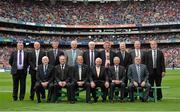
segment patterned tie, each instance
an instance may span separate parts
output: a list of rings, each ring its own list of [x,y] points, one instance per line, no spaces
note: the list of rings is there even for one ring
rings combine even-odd
[[[141,76],[140,69],[140,65],[138,63],[137,67],[138,79],[138,83],[141,83]]]
[[[61,65],[61,74],[62,72],[61,76],[61,80],[65,79],[64,78],[64,65]]]
[[[19,65],[23,64],[22,63],[22,50],[20,50],[19,53]]]

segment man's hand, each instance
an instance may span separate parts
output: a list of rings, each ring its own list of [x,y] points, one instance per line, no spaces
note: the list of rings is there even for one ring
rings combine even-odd
[[[145,82],[144,80],[141,84],[141,87],[145,87]]]
[[[165,72],[162,72],[162,79],[165,75]]]
[[[65,87],[66,86],[66,82],[64,80],[62,83],[62,87]]]
[[[108,88],[109,86],[109,82],[106,81],[105,83],[105,87]]]
[[[138,84],[135,80],[133,83],[135,87],[138,87]]]
[[[41,84],[45,89],[48,85],[48,82],[42,82]]]
[[[61,81],[57,83],[60,85],[58,86],[62,87],[63,85]]]
[[[95,88],[95,86],[96,86],[94,82],[93,81],[89,84],[91,84],[91,88]]]
[[[85,81],[79,81],[77,82],[78,86],[83,86],[84,82]]]

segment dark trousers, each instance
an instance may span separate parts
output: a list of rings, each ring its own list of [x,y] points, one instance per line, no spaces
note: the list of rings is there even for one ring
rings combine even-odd
[[[73,83],[68,82],[65,87],[67,89],[67,93],[68,101],[75,101],[75,84]],[[57,83],[54,85],[54,90],[52,102],[58,101],[57,100],[59,95],[59,91],[64,87],[59,86]]]
[[[88,82],[86,82],[82,85],[84,86],[78,86],[77,82],[76,84],[75,82],[75,92],[77,92],[79,88],[84,88],[86,91],[86,101],[87,103],[90,102],[91,98],[90,100],[90,83]],[[78,95],[80,94],[75,94]]]
[[[109,100],[113,100],[115,87],[116,87],[120,88],[121,94],[121,99],[123,100],[124,99],[125,85],[124,83],[116,84],[112,82],[110,85],[110,93]],[[119,92],[118,91],[118,93],[119,93]]]
[[[97,98],[96,93],[97,89],[96,88],[99,87],[100,87],[103,93],[102,97],[103,101],[106,101],[106,99],[108,92],[108,88],[105,87],[105,82],[103,81],[95,81],[95,85],[96,84],[95,88],[92,88],[91,91],[92,91],[92,95],[94,99],[94,101],[97,101],[98,100],[98,96]]]
[[[13,99],[16,100],[17,100],[18,96],[18,92],[19,84],[20,82],[20,92],[19,99],[22,100],[23,100],[25,96],[26,86],[26,78],[27,74],[25,70],[17,70],[17,73],[16,74],[12,74],[13,84]]]
[[[34,98],[35,90],[36,76],[36,71],[35,70],[31,70],[31,84],[30,93],[30,97],[33,101]],[[41,91],[42,98],[45,98],[45,90],[43,88]]]
[[[142,99],[145,101],[147,101],[149,95],[150,89],[151,88],[150,84],[146,82],[145,87],[142,87],[142,89],[145,88],[145,93]],[[130,100],[132,101],[136,100],[134,98],[134,91],[136,88],[133,83],[130,83],[129,87],[130,93],[129,92],[130,98]],[[141,87],[139,83],[138,86],[139,87]]]
[[[48,89],[48,94],[47,101],[50,102],[51,100],[53,89],[53,83],[49,83],[47,87],[48,88],[44,88],[41,84],[42,83],[38,82],[34,85],[36,86],[34,87],[36,92],[37,100],[40,101],[41,101],[40,93],[41,95],[43,90],[45,93],[45,89]],[[44,95],[46,94],[44,93],[43,93]]]
[[[161,74],[157,74],[156,69],[153,69],[153,74],[150,74],[149,78],[149,82],[153,88],[154,84],[155,84],[155,85],[160,87],[161,85],[162,79],[162,75]],[[161,88],[158,88],[157,91],[157,98],[158,100],[162,99],[162,92]],[[150,93],[150,97],[153,97],[153,91],[151,88]]]

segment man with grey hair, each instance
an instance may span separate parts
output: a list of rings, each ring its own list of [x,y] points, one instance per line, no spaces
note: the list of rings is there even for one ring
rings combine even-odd
[[[34,44],[34,48],[33,50],[29,52],[28,60],[30,65],[30,69],[29,72],[31,75],[31,81],[30,96],[30,100],[34,100],[35,89],[34,88],[36,80],[36,73],[38,66],[38,65],[42,64],[42,61],[41,60],[44,55],[45,57],[45,53],[40,49],[41,46],[39,42],[35,42]],[[45,98],[45,90],[42,95],[43,98]]]
[[[18,99],[18,93],[19,83],[20,85],[20,92],[19,99],[20,101],[24,100],[26,88],[26,83],[27,69],[28,65],[29,67],[28,60],[28,54],[24,49],[24,47],[23,42],[18,42],[17,45],[17,50],[12,52],[12,54],[10,56],[9,63],[11,66],[11,71],[13,82],[13,101],[17,101]]]
[[[49,64],[54,65],[55,66],[59,64],[59,56],[64,55],[64,52],[60,50],[59,50],[58,46],[59,48],[59,42],[57,41],[53,41],[52,44],[52,51],[51,49],[48,53],[47,51],[47,55],[49,59]]]
[[[66,51],[65,54],[67,56],[68,60],[67,61],[68,65],[74,66],[76,64],[76,60],[77,56],[82,55],[82,51],[78,49],[77,48],[77,42],[78,41],[74,40],[72,41],[71,42],[71,49]]]
[[[95,65],[95,60],[98,56],[99,58],[99,53],[96,49],[95,51],[95,42],[91,41],[90,41],[88,45],[89,49],[84,52],[83,54],[84,64],[89,65],[87,66],[91,67]]]

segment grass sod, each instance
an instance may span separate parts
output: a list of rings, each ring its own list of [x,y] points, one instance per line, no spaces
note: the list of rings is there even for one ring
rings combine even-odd
[[[27,81],[26,96],[24,101],[20,101],[14,102],[12,100],[12,79],[8,72],[4,73],[0,73],[0,111],[121,111],[171,111],[180,111],[180,83],[180,70],[168,70],[165,77],[163,79],[162,85],[165,86],[170,86],[170,89],[164,89],[163,92],[164,99],[163,100],[156,103],[152,102],[143,103],[139,100],[134,103],[127,102],[121,103],[117,102],[112,104],[108,102],[107,103],[103,103],[100,101],[97,103],[90,104],[86,104],[84,99],[84,102],[78,102],[74,104],[69,104],[67,101],[54,104],[49,103],[45,103],[37,104],[35,98],[35,101],[30,101],[29,98],[30,78],[29,74],[27,77]],[[85,98],[83,92],[80,96]]]

